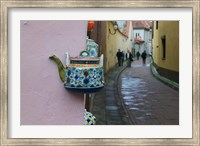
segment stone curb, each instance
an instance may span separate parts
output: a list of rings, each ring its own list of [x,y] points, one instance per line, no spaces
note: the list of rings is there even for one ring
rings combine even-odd
[[[167,85],[176,90],[179,90],[179,84],[178,84],[175,82],[164,77],[159,74],[153,64],[153,62],[150,63],[150,68],[151,72],[153,75],[155,77],[162,82]]]
[[[125,119],[125,118],[130,117],[128,112],[124,104],[124,101],[122,99],[119,84],[120,86],[119,81],[120,83],[119,78],[120,76],[123,71],[128,68],[128,65],[126,60],[125,64],[126,64],[122,69],[121,67],[121,71],[120,69],[117,75],[116,75],[114,83],[114,87],[116,88],[115,93],[117,102],[119,103],[119,102],[121,103],[117,105],[121,108],[119,110],[120,114],[125,116],[124,118],[122,115],[121,119],[124,124],[122,125],[130,125],[131,122],[130,119],[126,119],[128,120],[128,123]]]
[[[121,68],[115,78],[115,84],[116,82],[117,84],[116,80],[117,82],[120,75],[127,67],[127,60],[126,62],[125,60],[124,64],[126,64],[125,66],[122,67],[124,68]],[[90,112],[93,108],[93,100],[95,96],[96,93],[91,93],[89,94],[90,102],[90,109],[89,107],[90,111],[89,109]],[[108,72],[104,74],[104,78],[106,76],[116,69],[117,66],[118,68],[118,64],[115,65],[115,66],[111,68]],[[106,82],[106,79],[105,80]]]

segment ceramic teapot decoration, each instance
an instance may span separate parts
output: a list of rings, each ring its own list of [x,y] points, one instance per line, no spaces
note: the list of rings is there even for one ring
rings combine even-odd
[[[98,51],[99,45],[97,43],[96,44],[94,40],[90,39],[87,38],[86,41],[86,46],[87,44],[86,51],[90,52],[89,53],[89,56],[92,57],[97,57],[98,55]]]
[[[103,63],[103,54],[99,57],[90,57],[89,52],[85,50],[81,52],[80,56],[76,57],[70,57],[68,53],[66,53],[66,67],[64,67],[62,63],[58,57],[54,55],[49,57],[52,60],[57,64],[58,69],[60,78],[64,83],[64,87],[69,90],[77,92],[88,93],[96,92],[103,88],[104,86],[104,82]]]

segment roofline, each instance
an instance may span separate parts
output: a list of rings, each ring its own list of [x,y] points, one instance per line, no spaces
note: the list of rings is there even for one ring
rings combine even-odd
[[[143,29],[150,30],[152,28],[134,28],[133,26],[133,30],[136,29]]]

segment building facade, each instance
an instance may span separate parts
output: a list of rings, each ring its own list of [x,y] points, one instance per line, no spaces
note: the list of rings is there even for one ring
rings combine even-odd
[[[107,72],[117,64],[117,59],[116,54],[118,50],[119,49],[125,53],[123,54],[126,54],[128,49],[129,50],[132,52],[133,48],[132,29],[132,21],[116,21],[118,27],[115,31],[114,26],[115,21],[95,21],[95,24],[94,29],[90,36],[90,38],[94,40],[99,46],[99,52],[100,54],[104,54],[104,71]]]
[[[133,21],[133,32],[132,36],[134,39],[134,40],[138,38],[140,39],[140,43],[137,43],[135,40],[133,46],[135,50],[134,53],[135,51],[135,53],[139,51],[140,53],[140,54],[144,51],[146,51],[147,54],[151,54],[152,50],[152,22],[150,21]]]
[[[153,24],[153,52],[154,66],[156,67],[159,74],[175,82],[179,83],[179,22],[177,21],[154,21]]]

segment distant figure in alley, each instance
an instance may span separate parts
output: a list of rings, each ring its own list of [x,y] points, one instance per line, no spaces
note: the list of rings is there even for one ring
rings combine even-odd
[[[124,60],[125,54],[124,56],[124,51],[122,51],[122,65],[123,67]]]
[[[146,55],[147,57],[146,51],[143,51],[142,55],[141,55],[143,62],[143,64],[146,64]]]
[[[130,67],[131,67],[131,62],[133,61],[133,57],[132,53],[128,50],[126,56],[127,62],[128,60],[127,66]]]
[[[140,56],[140,52],[138,51],[137,50],[136,57],[137,55],[137,60],[139,60]]]
[[[122,59],[123,55],[121,51],[120,50],[119,48],[118,51],[116,55],[116,56],[118,60],[118,65],[121,66],[122,64]]]

